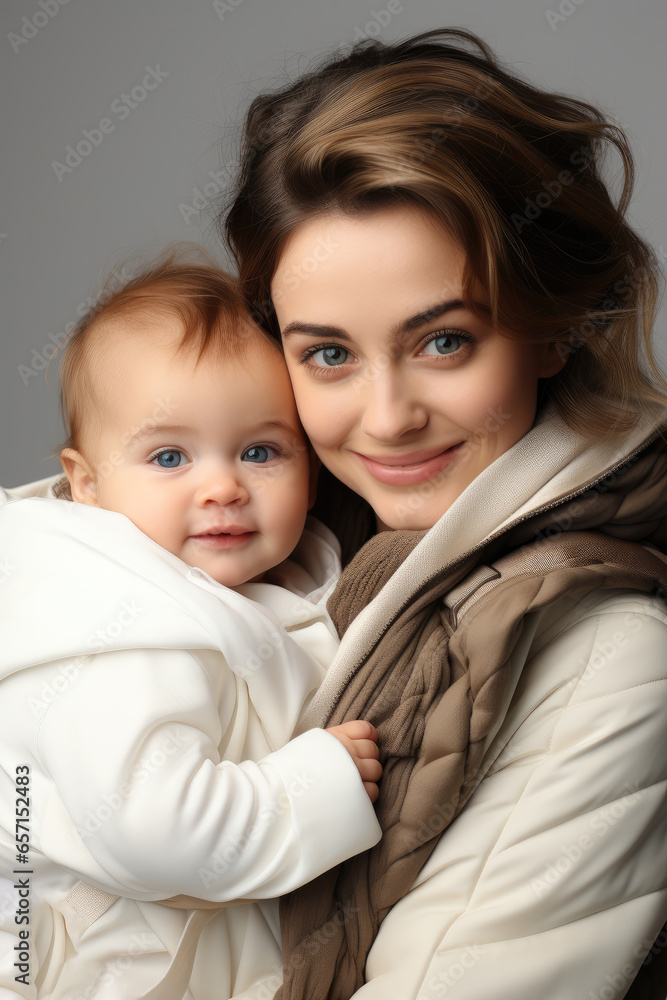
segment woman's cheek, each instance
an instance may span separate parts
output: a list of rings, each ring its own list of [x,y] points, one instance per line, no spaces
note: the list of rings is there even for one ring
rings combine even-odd
[[[336,447],[344,433],[343,425],[347,423],[349,407],[344,397],[336,396],[329,390],[333,387],[318,386],[310,379],[290,370],[298,414],[305,431],[315,449],[322,447],[327,449]]]

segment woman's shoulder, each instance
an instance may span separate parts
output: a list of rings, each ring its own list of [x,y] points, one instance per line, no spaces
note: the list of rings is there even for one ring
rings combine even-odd
[[[525,651],[525,665],[536,657],[541,656],[554,662],[555,668],[570,675],[573,682],[581,674],[585,659],[598,661],[601,655],[609,659],[615,657],[625,662],[628,658],[640,654],[644,664],[651,663],[658,672],[667,672],[667,602],[659,593],[646,593],[630,589],[597,589],[581,597],[566,595],[536,614],[534,624],[529,621],[530,645]]]
[[[607,769],[600,791],[611,781],[607,794],[623,793],[624,783],[614,786],[623,759],[639,783],[644,766],[654,759],[646,750],[661,741],[667,721],[667,605],[660,597],[631,590],[597,590],[580,600],[565,597],[527,620],[510,661],[510,679],[502,719],[488,739],[482,771],[486,779],[498,773],[524,772],[549,773],[569,795],[590,765],[590,780],[600,781],[599,767]],[[659,775],[646,775],[646,786],[667,778],[661,771]],[[547,786],[545,804],[547,814],[553,807],[554,799]],[[578,759],[578,771],[570,770],[574,757]]]
[[[664,875],[667,864],[667,842],[664,836],[667,761],[660,751],[667,721],[667,606],[659,596],[621,589],[592,591],[583,601],[570,594],[526,618],[511,660],[511,678],[501,722],[490,737],[472,795],[454,822],[446,829],[411,891],[387,916],[367,963],[369,999],[382,996],[382,984],[390,975],[412,1000],[426,987],[430,995],[483,996],[490,992],[501,1000],[517,997],[517,966],[530,994],[561,1000],[598,991],[605,973],[632,967],[623,982],[628,984],[667,915]]]

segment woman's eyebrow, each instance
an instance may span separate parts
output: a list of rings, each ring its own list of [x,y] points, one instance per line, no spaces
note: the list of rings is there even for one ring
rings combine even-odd
[[[392,339],[398,339],[403,333],[423,325],[455,309],[465,308],[463,301],[459,299],[452,299],[434,305],[416,314],[401,322],[390,331]],[[304,322],[297,320],[288,324],[282,332],[282,337],[285,338],[294,333],[301,333],[324,338],[331,337],[346,341],[354,340],[346,331],[337,326]]]
[[[335,326],[309,323],[296,320],[290,323],[281,332],[282,337],[285,338],[294,333],[302,333],[320,337],[328,337],[333,336],[339,339],[348,340],[352,339],[343,329]]]
[[[443,302],[437,304],[424,310],[401,323],[394,329],[397,334],[401,332],[411,330],[435,319],[449,311],[464,307],[463,301],[459,299],[454,299]]]

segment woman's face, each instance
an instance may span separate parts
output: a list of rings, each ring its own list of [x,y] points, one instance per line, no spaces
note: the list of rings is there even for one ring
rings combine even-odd
[[[464,254],[443,229],[417,208],[399,206],[358,217],[334,213],[311,219],[292,235],[272,281],[272,293],[300,418],[319,458],[332,473],[369,502],[377,515],[378,529],[422,529],[431,527],[478,475],[526,433],[535,419],[538,378],[555,374],[564,365],[554,345],[531,345],[511,340],[463,307],[461,300]],[[476,300],[487,306],[488,300],[481,291]]]

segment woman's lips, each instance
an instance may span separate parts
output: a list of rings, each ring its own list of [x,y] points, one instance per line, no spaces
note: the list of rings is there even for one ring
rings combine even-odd
[[[215,534],[206,534],[189,536],[196,543],[209,548],[218,549],[225,549],[238,547],[248,541],[256,532],[242,532],[244,533],[228,534],[223,533]]]
[[[361,460],[365,467],[376,480],[387,485],[412,485],[421,483],[429,480],[448,465],[455,457],[463,442],[459,443],[428,458],[424,458],[417,462],[410,462],[418,454],[391,457],[391,465],[385,464],[362,454],[355,452]],[[395,463],[401,462],[403,467]]]

